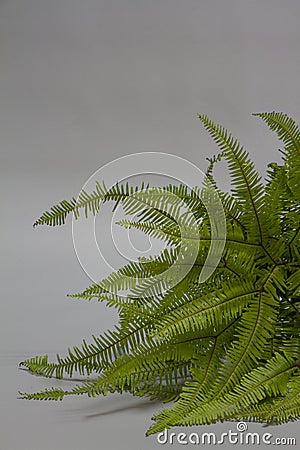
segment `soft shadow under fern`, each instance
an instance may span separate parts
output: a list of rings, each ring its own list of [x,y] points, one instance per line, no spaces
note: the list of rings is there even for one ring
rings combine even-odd
[[[284,113],[256,113],[276,133],[284,146],[281,164],[272,163],[268,165],[267,178],[263,183],[247,153],[239,143],[229,132],[202,114],[199,119],[220,148],[219,155],[211,159],[206,175],[221,199],[226,216],[227,236],[222,258],[211,277],[204,283],[199,283],[199,275],[205,263],[211,237],[207,212],[196,192],[184,186],[169,185],[162,188],[138,187],[117,184],[109,190],[97,183],[95,191],[91,193],[82,192],[77,200],[64,201],[43,214],[33,225],[62,225],[70,213],[78,217],[82,208],[86,214],[97,214],[101,202],[112,201],[139,213],[139,222],[122,221],[123,226],[139,229],[150,235],[164,239],[169,247],[158,257],[129,264],[83,292],[71,297],[102,300],[118,310],[120,319],[115,329],[69,350],[64,358],[57,356],[57,362],[49,362],[47,356],[35,357],[19,364],[32,372],[47,377],[72,377],[74,372],[88,377],[70,390],[55,388],[36,393],[22,393],[24,399],[62,400],[66,395],[85,394],[92,396],[109,392],[130,392],[134,395],[160,399],[173,403],[153,416],[154,422],[146,434],[158,432],[172,426],[206,424],[229,419],[250,420],[267,423],[280,423],[300,418],[300,226],[299,222],[300,186],[300,132],[295,122]],[[162,292],[152,280],[155,275],[162,274],[160,280],[164,284],[163,272],[175,262],[182,237],[176,219],[176,208],[166,193],[184,201],[196,218],[200,239],[198,256],[191,270],[178,284]],[[231,194],[222,192],[213,178],[213,168],[223,158],[227,161],[232,181]],[[125,297],[119,293],[125,289],[130,293]],[[168,207],[172,208],[172,214],[165,213]]]

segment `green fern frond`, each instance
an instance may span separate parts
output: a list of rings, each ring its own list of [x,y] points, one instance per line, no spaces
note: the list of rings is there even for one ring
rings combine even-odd
[[[300,133],[299,128],[295,121],[286,114],[279,112],[274,112],[269,113],[253,113],[254,116],[258,116],[262,118],[268,125],[271,130],[276,132],[279,138],[284,142],[285,148],[287,155],[292,156],[296,156],[300,157]]]
[[[55,226],[64,224],[67,216],[71,213],[75,213],[74,214],[77,219],[79,217],[80,209],[84,209],[87,218],[88,212],[92,212],[94,216],[99,210],[100,202],[104,197],[106,193],[105,185],[101,186],[100,183],[96,183],[96,187],[95,191],[90,194],[86,193],[83,189],[80,193],[77,200],[74,196],[70,201],[65,200],[61,201],[58,205],[51,207],[51,209],[43,214],[33,225],[34,227],[45,224],[51,226]]]
[[[84,340],[81,347],[74,347],[68,350],[68,356],[62,358],[57,354],[57,363],[49,363],[47,356],[37,357],[21,362],[20,366],[25,367],[35,374],[42,375],[46,377],[51,377],[62,378],[65,373],[71,377],[75,371],[82,375],[85,374],[89,375],[93,372],[99,372],[109,365],[117,358],[121,355],[126,353],[140,343],[145,337],[147,328],[142,323],[128,325],[125,330],[117,327],[115,331],[107,331],[101,337],[92,336],[93,342],[89,345]]]
[[[198,115],[199,118],[207,131],[208,131],[219,146],[222,152],[222,156],[226,159],[231,175],[233,188],[232,191],[239,201],[244,207],[244,212],[243,217],[246,225],[251,226],[254,218],[256,227],[251,229],[253,236],[257,236],[262,243],[263,233],[259,218],[259,212],[263,204],[264,188],[261,182],[261,178],[255,169],[252,161],[250,160],[249,155],[232,135],[220,125],[217,125],[205,115]],[[249,209],[251,212],[249,215]]]
[[[267,124],[272,131],[276,132],[279,138],[284,144],[284,158],[287,176],[287,184],[293,195],[296,201],[299,205],[300,197],[300,177],[299,173],[300,167],[300,131],[298,126],[295,121],[286,114],[277,112],[270,113],[255,113],[254,115],[261,117]]]
[[[35,357],[22,362],[20,366],[35,374],[61,379],[70,378],[75,381],[74,374],[79,373],[81,382],[70,389],[54,388],[35,393],[20,393],[21,398],[39,400],[62,400],[65,396],[84,395],[92,397],[114,392],[125,392],[173,403],[153,416],[154,422],[146,434],[152,434],[173,426],[200,425],[226,420],[245,420],[274,424],[300,419],[300,222],[299,218],[300,196],[300,131],[294,120],[282,113],[256,113],[284,144],[282,163],[269,163],[265,182],[263,182],[248,154],[237,140],[225,129],[204,115],[198,115],[201,121],[221,150],[210,159],[203,186],[167,185],[162,187],[132,186],[117,183],[109,189],[97,182],[93,192],[81,191],[77,199],[65,200],[44,213],[34,224],[56,226],[64,223],[71,213],[77,220],[82,212],[87,216],[100,212],[102,203],[113,201],[113,211],[121,204],[127,217],[119,222],[121,226],[138,230],[165,243],[165,247],[159,254],[129,262],[123,267],[88,287],[81,293],[68,295],[73,298],[90,300],[94,298],[117,310],[118,320],[115,328],[69,349],[64,357],[57,355],[56,361],[50,362],[47,355]],[[222,202],[227,238],[214,232],[214,224],[210,222],[208,209],[217,197]],[[230,193],[221,191],[214,177],[214,166],[225,159],[231,176],[232,188]],[[214,266],[209,258],[212,243],[224,244],[220,261]],[[203,283],[201,275],[204,268],[214,268],[212,275]]]
[[[213,291],[204,296],[200,296],[194,300],[189,300],[187,310],[185,303],[162,319],[155,333],[157,337],[162,336],[170,337],[179,334],[183,334],[191,330],[195,332],[209,324],[217,327],[224,322],[240,315],[243,309],[258,292],[254,286],[252,280],[243,280],[237,285],[228,283],[224,284],[223,288],[217,291]],[[228,291],[231,294],[228,296]]]

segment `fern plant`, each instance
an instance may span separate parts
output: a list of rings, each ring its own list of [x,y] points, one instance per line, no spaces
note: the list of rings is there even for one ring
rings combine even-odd
[[[71,297],[90,300],[94,298],[116,308],[120,319],[114,329],[68,350],[65,357],[57,356],[56,362],[49,362],[47,356],[39,356],[19,363],[32,373],[55,378],[72,377],[75,371],[85,377],[70,390],[55,387],[36,393],[21,393],[22,398],[41,400],[62,400],[65,396],[85,394],[92,397],[110,392],[129,392],[136,396],[145,396],[171,403],[152,417],[154,421],[146,435],[158,432],[170,427],[208,424],[226,420],[245,420],[277,424],[298,419],[300,415],[300,220],[300,131],[295,122],[284,113],[271,112],[254,114],[264,120],[271,130],[276,132],[283,145],[281,164],[269,163],[266,180],[262,181],[246,151],[230,133],[204,115],[199,115],[200,120],[219,147],[219,153],[211,159],[206,174],[207,187],[209,182],[221,198],[226,217],[227,235],[222,258],[212,274],[204,283],[199,283],[199,274],[205,265],[212,236],[209,219],[205,206],[197,194],[197,188],[190,190],[185,186],[168,185],[160,188],[138,187],[117,184],[109,190],[99,183],[92,193],[82,191],[78,199],[63,201],[43,214],[33,225],[61,225],[72,212],[76,219],[82,210],[87,214],[97,214],[101,202],[112,201],[123,206],[128,213],[138,212],[138,221],[123,221],[121,225],[141,230],[148,235],[162,238],[169,246],[157,257],[130,263],[82,292]],[[187,274],[170,288],[164,274],[167,268],[175,264],[182,241],[192,239],[188,219],[186,225],[187,234],[183,237],[178,227],[180,212],[172,198],[179,198],[188,206],[196,222],[199,234],[198,251],[196,258]],[[220,191],[213,176],[213,168],[222,158],[226,160],[231,177],[232,188],[230,193]]]

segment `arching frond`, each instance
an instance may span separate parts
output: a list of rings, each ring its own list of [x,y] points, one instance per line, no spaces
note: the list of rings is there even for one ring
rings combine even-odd
[[[259,216],[259,212],[263,204],[264,187],[261,182],[261,178],[255,169],[252,161],[250,160],[249,155],[235,138],[226,130],[220,125],[216,124],[205,115],[199,115],[199,118],[207,130],[219,146],[222,152],[222,156],[227,160],[232,179],[232,191],[239,201],[243,206],[243,217],[246,226],[251,227],[252,236],[256,236],[260,243],[262,240],[262,230]],[[255,225],[253,228],[253,219]]]

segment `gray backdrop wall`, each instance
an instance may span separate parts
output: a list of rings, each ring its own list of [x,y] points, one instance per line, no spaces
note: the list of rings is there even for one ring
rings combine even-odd
[[[200,167],[206,168],[205,158],[216,149],[196,118],[196,113],[206,113],[237,135],[250,152],[262,175],[267,162],[279,159],[278,142],[259,119],[250,116],[251,112],[278,110],[286,112],[300,122],[299,80],[300,76],[300,4],[298,0],[184,0],[50,0],[0,0],[0,100],[1,178],[1,274],[0,359],[1,369],[0,448],[4,450],[93,449],[148,449],[161,447],[154,438],[143,438],[152,414],[160,406],[126,396],[91,399],[68,399],[62,404],[39,403],[17,400],[17,390],[34,391],[54,383],[18,370],[17,365],[24,358],[47,353],[51,356],[110,326],[116,320],[113,312],[102,305],[68,300],[66,294],[84,289],[90,282],[77,261],[72,245],[70,221],[63,229],[32,229],[32,224],[42,211],[62,199],[76,195],[87,178],[97,169],[116,157],[140,151],[163,151],[184,157]],[[297,423],[271,429],[278,436],[300,436]],[[228,429],[228,423],[208,428],[217,432]],[[219,171],[220,183],[227,181]],[[260,426],[253,426],[251,430],[261,430]]]

